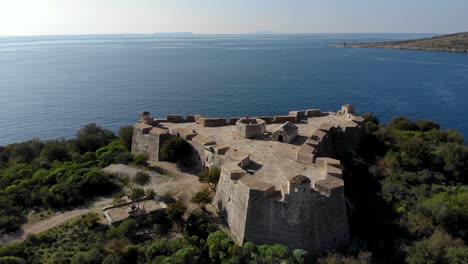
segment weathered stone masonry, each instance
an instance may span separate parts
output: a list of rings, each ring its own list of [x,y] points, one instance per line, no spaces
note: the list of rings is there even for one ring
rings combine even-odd
[[[282,243],[292,248],[301,248],[317,253],[346,246],[350,238],[344,195],[344,186],[340,161],[331,158],[350,151],[356,151],[364,131],[362,118],[355,116],[353,106],[346,105],[336,113],[324,113],[316,109],[300,111],[292,111],[286,116],[259,117],[250,119],[244,118],[206,118],[199,115],[182,116],[173,114],[164,119],[157,119],[150,117],[148,112],[143,112],[139,123],[135,124],[132,148],[132,154],[147,153],[152,160],[160,160],[159,151],[164,141],[174,136],[182,137],[190,143],[195,151],[194,160],[201,169],[214,166],[221,167],[221,175],[214,201],[215,205],[226,220],[236,241],[241,244],[247,241],[264,244]]]

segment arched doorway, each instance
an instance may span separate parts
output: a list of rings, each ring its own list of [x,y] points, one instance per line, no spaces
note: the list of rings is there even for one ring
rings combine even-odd
[[[284,135],[279,135],[278,138],[278,142],[283,142],[284,141],[283,136]]]

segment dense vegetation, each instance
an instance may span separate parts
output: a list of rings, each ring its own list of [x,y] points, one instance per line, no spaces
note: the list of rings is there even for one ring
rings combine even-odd
[[[33,211],[42,211],[48,209],[60,209],[81,204],[87,200],[97,195],[109,194],[120,188],[120,180],[112,175],[108,175],[102,172],[101,168],[111,163],[144,162],[145,157],[134,157],[128,150],[128,143],[117,138],[112,131],[100,127],[95,124],[89,124],[79,130],[74,139],[66,140],[31,140],[27,142],[12,144],[0,148],[0,206],[0,233],[15,230],[26,221],[26,215]],[[128,135],[128,127],[123,127],[120,132],[125,131]]]
[[[167,161],[176,163],[180,165],[188,165],[191,163],[190,159],[192,151],[191,145],[186,141],[180,137],[174,137],[164,142],[161,148],[161,155],[163,159]]]
[[[6,259],[15,259],[17,263],[77,263],[81,264],[92,263],[166,263],[177,264],[190,263],[194,264],[201,263],[304,263],[309,258],[309,254],[303,250],[290,250],[286,247],[281,245],[256,245],[252,243],[246,243],[243,247],[239,247],[231,240],[227,234],[219,230],[206,212],[196,210],[189,213],[185,221],[181,216],[184,212],[184,208],[180,209],[177,204],[166,213],[149,216],[145,218],[127,220],[115,227],[99,224],[97,215],[89,214],[71,221],[65,225],[35,236],[31,236],[22,243],[13,243],[0,248],[0,263],[7,263]]]
[[[367,135],[359,152],[339,157],[345,165],[344,181],[353,242],[345,249],[316,257],[301,249],[291,250],[282,245],[256,245],[248,242],[239,248],[228,235],[220,230],[215,217],[205,210],[205,205],[212,200],[210,190],[202,190],[191,199],[204,210],[187,211],[187,207],[180,202],[173,202],[165,213],[126,221],[115,227],[110,227],[100,224],[96,215],[87,215],[44,233],[29,237],[26,241],[0,247],[0,263],[310,263],[468,263],[468,148],[462,136],[455,130],[440,130],[439,125],[429,120],[414,121],[398,116],[383,126],[373,114],[365,114]],[[119,140],[108,131],[93,125],[81,129],[74,140],[32,141],[10,145],[0,149],[0,203],[7,205],[0,208],[0,226],[5,231],[24,223],[26,213],[34,209],[59,208],[76,205],[94,196],[116,191],[120,185],[116,179],[101,172],[100,168],[114,162],[131,162],[144,163],[145,157],[135,157],[127,152],[132,138],[129,131],[121,131]],[[188,156],[183,143],[173,140],[166,145],[169,160],[180,162]],[[219,178],[219,167],[202,172],[200,181],[209,183],[214,189]],[[148,176],[143,173],[133,180],[139,187],[135,189],[134,201],[139,202],[145,194],[140,187],[148,183]]]
[[[359,157],[342,157],[346,164],[345,187],[350,210],[353,244],[348,248],[347,255],[356,255],[371,252],[373,261],[391,263],[468,263],[468,193],[468,148],[464,143],[463,136],[454,130],[440,130],[438,124],[428,120],[418,120],[414,122],[405,117],[395,117],[387,125],[379,125],[376,117],[371,114],[365,114],[366,128],[369,134],[363,145]]]

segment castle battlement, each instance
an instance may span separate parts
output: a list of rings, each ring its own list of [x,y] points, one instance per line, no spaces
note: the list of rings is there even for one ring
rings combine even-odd
[[[294,248],[303,248],[316,253],[346,245],[349,241],[349,232],[344,195],[344,186],[340,161],[332,157],[357,150],[364,131],[362,118],[354,115],[354,107],[345,104],[339,112],[326,112],[316,109],[290,111],[287,115],[279,115],[248,118],[210,118],[199,115],[169,115],[162,119],[151,117],[148,112],[143,112],[134,128],[132,154],[147,153],[152,160],[159,160],[162,144],[171,137],[182,137],[193,147],[193,165],[200,170],[216,166],[222,168],[214,203],[225,218],[234,236],[239,244],[249,241],[257,243],[282,243]]]

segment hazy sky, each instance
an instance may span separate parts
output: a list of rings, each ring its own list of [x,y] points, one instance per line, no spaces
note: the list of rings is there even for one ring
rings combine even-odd
[[[246,33],[258,31],[271,31],[279,33],[349,33],[358,32],[423,33],[444,33],[468,31],[468,0],[236,0],[225,1],[221,0],[92,0],[0,0],[0,35],[31,35],[76,34],[139,33],[170,32],[188,31],[201,34],[212,33]]]

